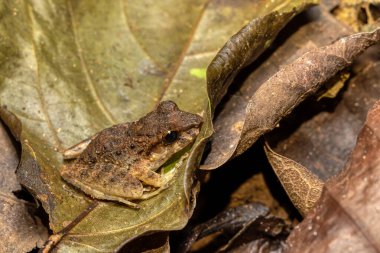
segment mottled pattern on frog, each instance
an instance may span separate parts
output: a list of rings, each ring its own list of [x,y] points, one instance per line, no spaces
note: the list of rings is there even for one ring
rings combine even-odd
[[[173,155],[193,142],[199,132],[203,120],[200,116],[179,110],[175,103],[167,100],[158,105],[157,109],[149,113],[136,122],[119,124],[103,130],[95,137],[75,161],[62,167],[61,174],[64,179],[95,198],[120,201],[128,204],[130,200],[144,198],[145,192],[152,191],[152,187],[159,188],[163,186],[161,175],[154,172]],[[170,131],[178,133],[178,138],[173,142],[167,143],[164,138]]]

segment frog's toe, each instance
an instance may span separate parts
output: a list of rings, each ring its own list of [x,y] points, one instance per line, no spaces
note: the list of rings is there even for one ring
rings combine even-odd
[[[163,181],[160,174],[157,173],[147,168],[134,168],[130,170],[131,175],[136,178],[142,181],[144,184],[149,185],[155,187],[160,187],[163,185]]]
[[[122,203],[132,208],[136,209],[140,209],[141,207],[140,205],[135,203],[122,198],[118,198],[120,199],[117,199],[117,201]]]
[[[153,191],[144,193],[144,194],[139,198],[143,200],[144,199],[148,199],[155,196],[159,194],[163,191],[169,187],[169,184],[166,184],[157,189]]]

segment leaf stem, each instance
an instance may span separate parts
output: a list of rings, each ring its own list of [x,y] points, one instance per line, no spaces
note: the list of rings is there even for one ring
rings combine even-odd
[[[96,207],[98,206],[99,202],[95,199],[89,206],[72,221],[71,220],[70,224],[65,227],[61,230],[59,231],[55,234],[51,235],[45,243],[44,245],[39,252],[42,253],[48,253],[61,241],[64,236],[68,234],[68,232],[72,229],[83,219]]]

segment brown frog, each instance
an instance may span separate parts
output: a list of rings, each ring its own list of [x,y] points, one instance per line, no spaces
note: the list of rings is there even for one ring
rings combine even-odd
[[[160,167],[176,153],[193,143],[200,130],[202,122],[202,117],[188,112],[181,111],[174,102],[165,101],[160,103],[156,109],[135,122],[119,124],[103,130],[91,138],[76,145],[64,152],[64,159],[76,158],[74,162],[64,165],[61,169],[61,176],[70,183],[94,198],[121,202],[137,209],[138,205],[130,200],[140,200],[149,198],[159,193],[167,187],[168,182],[163,175],[156,172]]]

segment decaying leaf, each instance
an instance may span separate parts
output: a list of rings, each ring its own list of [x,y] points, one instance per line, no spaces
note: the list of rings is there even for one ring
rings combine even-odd
[[[329,14],[316,7],[313,7],[303,15],[297,16],[287,29],[287,34],[293,32],[289,38],[281,36],[279,44],[284,40],[286,41],[276,48],[275,54],[272,52],[270,56],[264,58],[265,63],[253,69],[248,78],[239,86],[234,90],[229,90],[228,94],[219,111],[215,116],[214,121],[214,126],[215,132],[212,139],[211,146],[211,150],[207,157],[205,164],[200,168],[215,168],[222,164],[232,156],[236,145],[241,135],[242,126],[246,116],[246,108],[249,100],[260,86],[280,69],[280,67],[295,60],[303,54],[317,46],[322,46],[332,42],[335,39],[340,36],[348,35],[350,31],[340,24]],[[264,61],[260,59],[259,64]]]
[[[326,81],[340,71],[351,64],[353,60],[367,48],[379,42],[380,38],[380,28],[373,32],[356,34],[345,37],[328,46],[310,51],[292,63],[283,67],[283,68],[267,81],[256,91],[247,107],[247,118],[243,126],[241,139],[238,144],[235,151],[236,155],[240,154],[248,148],[263,134],[271,130],[277,125],[281,118],[287,115],[303,100],[308,96],[315,93],[321,86]],[[268,101],[271,101],[271,106],[268,106]]]
[[[299,180],[291,186],[285,187],[289,195],[296,195],[295,199],[292,198],[293,203],[297,206],[301,213],[305,214],[318,198],[316,194],[321,192],[322,181],[337,174],[343,166],[354,146],[356,141],[355,139],[365,119],[365,116],[369,108],[380,98],[379,81],[380,66],[378,62],[373,63],[370,59],[367,63],[354,78],[350,80],[342,96],[334,102],[321,107],[321,102],[311,101],[302,104],[299,109],[294,111],[291,116],[281,123],[280,127],[265,137],[272,141],[272,145],[279,154],[273,153],[274,157],[268,157],[274,168],[277,174],[283,175],[285,171],[294,167],[288,167],[284,164],[292,164],[296,165],[307,174],[307,178],[298,174],[285,174],[285,179],[281,180],[283,184],[296,176]],[[289,128],[293,129],[295,125],[298,126],[298,122],[303,119],[302,115],[307,115],[309,119],[304,122],[293,132],[284,139],[280,139]],[[320,186],[314,188],[314,198],[310,198],[310,194],[305,194],[306,190],[311,190],[310,185]],[[300,196],[302,196],[301,200],[301,205],[309,204],[309,208],[299,207],[300,203]],[[305,186],[302,191],[292,191],[295,189],[302,189],[301,185]],[[373,52],[369,52],[363,57],[368,59],[367,55],[373,54]],[[313,175],[319,175],[320,181]],[[311,112],[318,113],[312,116]],[[303,194],[299,195],[303,190]]]
[[[358,137],[357,144],[352,153],[350,159],[341,173],[327,182],[325,186],[321,197],[316,206],[299,226],[293,231],[288,239],[288,246],[287,252],[378,252],[380,248],[378,237],[380,229],[379,212],[380,195],[378,190],[379,186],[380,168],[380,101],[378,101],[368,114],[365,124]]]
[[[0,244],[1,252],[7,253],[16,252],[28,252],[36,247],[40,247],[47,238],[47,230],[42,224],[39,218],[33,215],[33,212],[36,212],[36,207],[31,203],[16,197],[13,192],[20,191],[21,187],[17,180],[15,172],[19,159],[15,147],[6,131],[2,122],[0,120],[0,208]]]
[[[295,207],[299,210],[302,215],[308,214],[307,213],[314,205],[319,198],[322,191],[323,183],[317,176],[313,174],[306,168],[300,164],[286,157],[282,156],[271,150],[269,146],[265,144],[265,151],[268,158],[271,164],[273,169]]]
[[[242,229],[245,225],[254,221],[261,217],[267,216],[270,210],[261,204],[257,203],[248,204],[226,209],[211,219],[193,228],[189,228],[184,239],[179,248],[174,251],[179,252],[188,252],[194,244],[201,239],[207,237],[211,235],[217,235],[219,234],[223,236],[225,240],[232,237]],[[215,243],[220,245],[221,240],[220,241]]]
[[[359,58],[360,61],[366,60],[366,65],[361,64],[361,68],[355,71],[355,77],[348,82],[344,91],[337,99],[328,101],[308,101],[304,103],[297,109],[288,118],[281,122],[280,127],[275,130],[266,137],[275,151],[280,154],[289,158],[306,167],[324,181],[330,177],[336,175],[343,167],[356,142],[356,138],[365,120],[367,112],[380,97],[379,80],[380,64],[367,57],[368,56],[373,56],[373,51],[364,54],[364,59]],[[287,134],[287,130],[296,128],[293,126],[298,126],[291,134]],[[355,68],[360,65],[356,64],[353,67]],[[280,137],[286,135],[286,139]],[[379,46],[373,49],[378,50]]]
[[[223,146],[229,145],[227,151],[215,162],[204,167],[207,169],[214,168],[232,157],[241,154],[251,146],[262,135],[272,130],[282,118],[289,114],[300,102],[320,89],[324,83],[343,69],[350,65],[354,59],[370,46],[379,42],[380,38],[380,28],[370,33],[361,33],[348,36],[341,39],[328,46],[312,50],[302,56],[290,64],[286,65],[279,71],[264,83],[259,88],[250,99],[244,113],[245,115],[242,121],[234,122],[233,129],[236,133],[233,139],[229,139]]]
[[[228,208],[217,215],[213,218],[186,231],[186,237],[180,245],[182,247],[173,250],[176,252],[264,252],[280,252],[284,245],[284,241],[289,233],[289,226],[285,224],[283,220],[269,215],[269,209],[261,204],[257,203],[251,203],[232,208]]]
[[[273,41],[282,28],[297,14],[315,2],[313,1],[293,1],[291,5],[285,5],[281,8],[264,16],[259,16],[248,24],[235,35],[225,45],[213,60],[207,70],[207,74],[208,90],[212,106],[214,109],[226,93],[229,86],[239,71],[253,61],[270,46]],[[217,147],[213,148],[201,168],[206,170],[216,168],[225,163],[231,157],[231,141],[228,134],[224,131],[219,132],[216,127],[217,138],[224,135],[224,140],[212,145]],[[239,132],[241,127],[241,122],[235,120],[240,114],[230,108],[229,115],[236,115],[230,120],[224,119],[221,125],[230,127],[230,132]]]
[[[235,253],[256,252],[281,253],[285,247],[285,239],[289,233],[289,226],[285,224],[283,220],[279,218],[270,216],[268,217],[259,217],[255,220],[251,220],[249,223],[245,224],[243,228],[224,246],[217,252],[231,252]]]
[[[226,93],[229,86],[239,71],[259,57],[272,43],[280,31],[293,17],[306,8],[317,1],[291,1],[293,2],[282,6],[278,9],[264,16],[259,16],[251,21],[227,42],[210,64],[207,70],[207,75],[208,89],[213,107],[214,109]]]
[[[339,4],[333,9],[333,13],[336,17],[336,18],[345,23],[351,27],[356,31],[364,31],[367,27],[372,25],[379,18],[380,6],[380,1],[376,0],[366,1],[358,0],[360,1],[354,0],[341,0]]]

